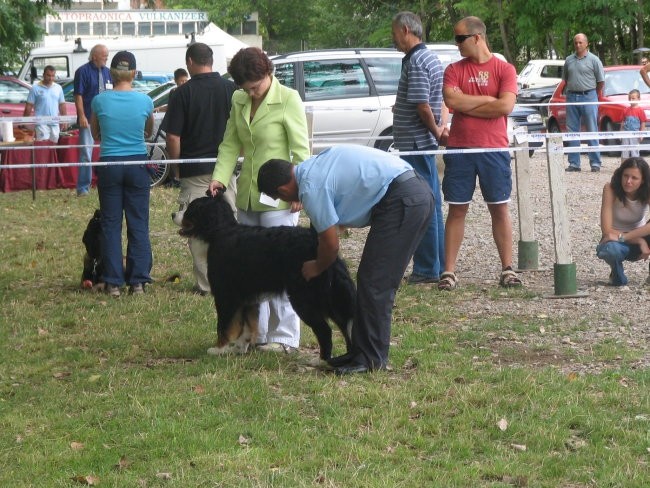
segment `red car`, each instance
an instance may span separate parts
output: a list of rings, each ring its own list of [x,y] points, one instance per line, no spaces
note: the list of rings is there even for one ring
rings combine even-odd
[[[625,109],[629,106],[628,97],[629,90],[638,89],[641,94],[641,104],[645,109],[646,116],[650,121],[650,89],[644,82],[639,72],[642,66],[638,65],[605,66],[605,84],[602,98],[598,101],[605,102],[621,102],[617,103],[599,105],[598,114],[598,126],[600,132],[610,132],[619,131]],[[561,104],[566,103],[565,90],[565,83],[563,80],[557,87],[550,101],[547,128],[548,133],[566,132],[566,106]],[[619,144],[619,141],[612,139],[603,139],[601,145],[612,145]]]
[[[22,117],[24,112],[25,103],[30,90],[30,85],[16,78],[5,76],[0,76],[0,117]],[[76,116],[76,111],[74,103],[66,102],[67,115],[71,115]]]

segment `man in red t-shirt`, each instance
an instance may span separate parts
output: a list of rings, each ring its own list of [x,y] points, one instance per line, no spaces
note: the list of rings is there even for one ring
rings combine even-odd
[[[444,154],[445,169],[442,190],[449,207],[445,233],[445,270],[437,287],[442,290],[453,290],[458,282],[455,272],[457,258],[464,235],[465,219],[475,189],[477,177],[491,217],[493,235],[501,261],[502,271],[499,283],[505,287],[521,286],[522,282],[512,269],[512,224],[508,207],[512,185],[507,129],[507,117],[514,107],[517,90],[515,67],[492,54],[487,44],[485,24],[478,17],[465,17],[454,26],[455,40],[463,59],[448,66],[444,74],[443,95],[445,103],[454,112],[448,140],[447,149],[467,149],[472,148],[505,149],[501,151]]]

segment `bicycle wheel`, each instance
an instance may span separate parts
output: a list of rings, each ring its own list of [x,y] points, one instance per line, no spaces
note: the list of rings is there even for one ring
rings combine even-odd
[[[168,164],[161,162],[168,158],[165,148],[161,146],[154,146],[150,153],[149,159],[153,162],[150,163],[151,181],[151,187],[155,187],[163,184],[169,176],[170,171],[170,167]]]

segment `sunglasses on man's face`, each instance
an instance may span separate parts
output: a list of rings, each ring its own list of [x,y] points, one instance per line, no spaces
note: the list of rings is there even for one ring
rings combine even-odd
[[[477,34],[463,34],[461,35],[455,35],[454,37],[455,41],[457,44],[461,44],[466,40],[476,35]]]

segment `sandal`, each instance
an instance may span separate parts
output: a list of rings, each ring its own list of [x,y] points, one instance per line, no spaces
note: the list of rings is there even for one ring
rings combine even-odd
[[[522,281],[512,269],[513,268],[509,267],[502,271],[499,282],[499,286],[506,288],[518,287],[522,286]]]
[[[450,291],[454,290],[457,286],[458,280],[454,272],[442,272],[441,276],[437,286],[438,290],[445,291]]]

